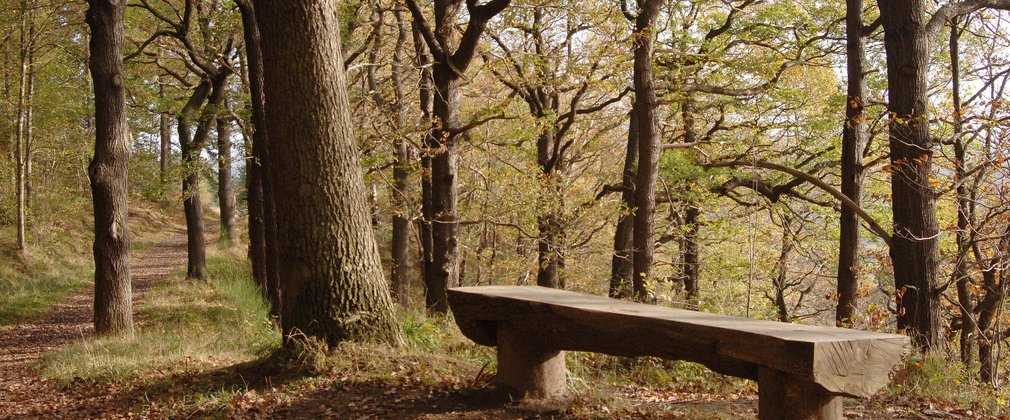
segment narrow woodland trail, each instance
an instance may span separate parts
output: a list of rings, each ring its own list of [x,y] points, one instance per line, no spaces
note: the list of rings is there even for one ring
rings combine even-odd
[[[71,296],[46,317],[7,327],[0,327],[0,418],[47,417],[73,415],[88,415],[80,411],[103,397],[101,392],[78,393],[60,390],[30,368],[45,353],[93,334],[93,288],[87,288]],[[135,307],[142,300],[144,292],[186,264],[186,237],[183,231],[154,246],[133,256],[131,271],[132,275]]]

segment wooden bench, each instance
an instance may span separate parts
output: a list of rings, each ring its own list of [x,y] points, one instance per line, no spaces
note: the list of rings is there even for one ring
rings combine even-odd
[[[909,347],[909,337],[831,327],[807,326],[667,308],[536,286],[455,287],[449,290],[448,299],[456,321],[464,335],[482,345],[497,346],[498,368],[496,383],[517,398],[545,398],[562,396],[566,390],[565,350],[593,352],[619,356],[649,356],[700,363],[720,373],[755,380],[759,386],[759,417],[763,419],[842,418],[842,396],[867,397],[889,383],[889,374]]]

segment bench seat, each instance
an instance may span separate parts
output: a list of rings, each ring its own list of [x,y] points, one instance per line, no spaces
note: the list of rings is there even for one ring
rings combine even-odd
[[[759,414],[761,418],[841,418],[841,396],[864,397],[871,395],[889,383],[889,374],[900,362],[910,343],[907,336],[829,327],[800,325],[675,309],[535,286],[486,286],[453,288],[448,291],[448,299],[456,321],[464,335],[479,344],[498,347],[498,384],[515,396],[541,398],[562,396],[566,389],[563,351],[582,351],[629,357],[649,356],[700,363],[720,373],[759,381]]]

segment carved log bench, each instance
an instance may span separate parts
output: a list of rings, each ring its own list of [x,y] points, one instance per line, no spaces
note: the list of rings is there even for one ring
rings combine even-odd
[[[910,345],[906,336],[828,327],[798,325],[668,308],[534,286],[455,287],[449,290],[448,299],[456,321],[464,335],[479,344],[497,347],[498,367],[496,383],[517,398],[542,398],[562,396],[566,390],[565,350],[593,352],[619,356],[649,356],[700,363],[719,373],[755,380],[759,387],[759,417],[763,419],[842,418],[842,396],[867,397],[888,384],[889,375]]]

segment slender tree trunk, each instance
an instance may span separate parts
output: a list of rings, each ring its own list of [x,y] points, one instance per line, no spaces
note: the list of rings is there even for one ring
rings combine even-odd
[[[250,211],[250,254],[256,271],[260,272],[259,282],[271,304],[271,314],[278,318],[281,313],[281,304],[279,268],[279,251],[277,241],[277,224],[274,194],[272,168],[268,144],[269,140],[265,106],[263,59],[259,29],[254,10],[253,3],[249,0],[236,0],[243,22],[243,31],[247,55],[247,71],[253,131],[252,137],[253,145],[252,149],[253,157],[252,166],[255,170],[253,184],[254,195],[249,195]],[[254,234],[258,239],[253,240]]]
[[[392,75],[395,99],[393,106],[394,122],[398,131],[394,144],[395,162],[393,169],[393,195],[395,210],[392,217],[391,255],[392,259],[391,275],[393,295],[397,302],[403,307],[409,306],[409,274],[410,217],[412,211],[409,198],[410,188],[409,180],[412,170],[412,155],[409,141],[404,138],[402,132],[406,124],[408,111],[406,94],[409,88],[406,76],[410,70],[407,53],[407,43],[411,35],[411,24],[403,17],[403,7],[399,5],[393,9],[397,27],[397,36],[393,54]]]
[[[965,166],[966,155],[963,139],[963,112],[960,94],[959,38],[961,33],[957,17],[952,20],[949,42],[949,51],[951,63],[952,88],[954,113],[953,136],[954,159],[957,203],[957,224],[956,239],[957,251],[953,277],[958,297],[960,320],[960,359],[970,373],[975,362],[975,342],[979,335],[972,312],[973,307],[969,285],[971,278],[969,271],[969,260],[971,252],[969,241],[969,234],[971,215],[969,186],[966,179],[967,173]]]
[[[187,226],[187,278],[193,279],[206,280],[204,226],[202,208],[199,190],[199,174],[197,166],[201,148],[195,146],[195,142],[200,139],[194,138],[192,131],[193,120],[201,105],[209,97],[211,90],[211,83],[205,80],[198,85],[180,114],[178,124],[179,137],[184,172],[182,188],[184,199],[184,210]]]
[[[301,333],[324,340],[332,345],[345,340],[372,339],[395,342],[402,341],[393,313],[393,307],[381,269],[379,252],[370,223],[365,188],[351,121],[341,52],[337,3],[306,0],[273,1],[259,0],[254,2],[257,21],[261,24],[268,128],[274,137],[286,139],[283,144],[270,142],[271,175],[275,174],[276,200],[278,219],[278,244],[284,264],[280,267],[282,294],[282,330],[286,337]]]
[[[773,282],[773,286],[775,294],[774,298],[774,302],[777,312],[777,317],[778,321],[786,323],[792,322],[785,294],[789,286],[788,281],[788,264],[793,245],[791,229],[791,218],[787,215],[783,215],[782,220],[782,231],[780,253],[779,257],[775,265],[775,272]]]
[[[884,30],[888,85],[890,163],[892,176],[892,206],[894,230],[890,251],[895,275],[895,287],[898,298],[898,329],[910,333],[917,347],[924,350],[936,350],[942,346],[942,341],[937,284],[939,258],[938,249],[938,231],[931,164],[934,146],[929,130],[927,83],[929,40],[925,28],[926,20],[924,0],[878,0]]]
[[[998,379],[994,349],[998,337],[1002,335],[1001,331],[994,331],[995,322],[1003,302],[1006,298],[1006,283],[1001,270],[996,267],[1007,263],[997,258],[993,258],[986,261],[992,265],[983,271],[983,277],[984,287],[986,291],[977,308],[978,316],[978,328],[981,335],[978,341],[979,376],[981,381],[988,384],[997,385]]]
[[[432,221],[433,217],[431,200],[432,194],[431,172],[432,166],[432,158],[426,146],[432,142],[429,138],[432,132],[428,131],[422,137],[423,152],[421,156],[421,162],[422,172],[420,178],[421,186],[422,218],[418,222],[418,230],[420,235],[421,261],[421,268],[422,276],[425,287],[425,308],[430,309],[437,303],[438,294],[433,285],[433,254]],[[421,38],[420,30],[417,21],[412,21],[412,30],[416,59],[416,66],[420,71],[418,92],[419,98],[419,105],[423,122],[432,125],[432,116],[434,103],[433,80],[430,54]]]
[[[126,104],[123,67],[124,14],[127,0],[90,0],[86,20],[91,32],[89,65],[94,83],[96,140],[95,152],[88,169],[92,189],[95,224],[94,256],[95,264],[95,287],[94,322],[97,335],[118,335],[133,337],[130,267],[130,241],[127,200],[128,190],[127,177],[130,147],[127,131]]]
[[[27,30],[27,0],[22,0],[20,15],[20,57],[19,92],[17,109],[15,154],[16,174],[17,240],[18,250],[22,252],[26,251],[26,224],[25,191],[25,127],[28,65],[27,56],[28,45]]]
[[[36,35],[35,18],[35,4],[33,0],[28,11],[27,73],[25,106],[24,113],[24,196],[24,207],[26,212],[30,211],[33,207],[34,190],[33,185],[34,117],[34,100],[36,68],[35,61],[35,39]]]
[[[697,203],[689,199],[685,204],[684,224],[685,228],[680,251],[681,255],[680,259],[682,266],[681,272],[687,301],[690,307],[696,309],[699,304],[699,245],[698,241],[700,229],[700,220],[701,210]],[[695,116],[695,99],[693,93],[688,93],[681,105],[681,116],[684,128],[684,134],[683,143],[692,144],[697,141],[697,132]]]
[[[847,86],[846,117],[843,126],[841,169],[841,192],[857,205],[861,203],[861,195],[863,175],[863,153],[867,140],[864,110],[866,93],[865,70],[865,40],[863,14],[863,4],[861,0],[847,0],[846,6],[847,68]],[[838,301],[836,309],[836,324],[841,327],[850,325],[857,305],[858,289],[860,222],[857,214],[847,206],[842,206],[840,213],[839,253],[837,272],[837,285]]]
[[[430,199],[421,204],[428,209],[424,212],[431,229],[431,262],[429,275],[426,279],[426,302],[431,312],[442,314],[448,311],[446,289],[459,284],[459,266],[460,262],[458,230],[458,141],[462,133],[458,118],[460,102],[460,81],[475,56],[479,40],[485,29],[488,21],[503,10],[511,0],[492,0],[482,5],[472,2],[465,3],[470,18],[461,37],[457,30],[462,1],[458,0],[435,0],[434,5],[435,28],[426,32],[438,40],[431,40],[435,45],[427,45],[434,58],[432,69],[433,90],[432,125],[429,135],[425,137],[424,153],[430,157]],[[413,10],[418,10],[416,3],[407,3]],[[416,21],[424,18],[419,13],[414,15]]]
[[[545,39],[544,6],[536,6],[533,11],[533,19],[531,33],[533,39],[534,61],[534,72],[537,78],[535,88],[527,88],[525,93],[521,93],[528,105],[531,113],[540,123],[542,127],[537,139],[537,164],[540,170],[538,178],[543,196],[540,212],[537,216],[538,228],[538,252],[537,285],[554,288],[565,288],[562,274],[564,239],[563,212],[562,169],[565,165],[563,151],[561,146],[566,130],[559,129],[560,95],[555,85],[558,83],[555,69],[549,67],[550,57],[546,56],[548,48]]]
[[[554,288],[564,288],[561,278],[561,265],[563,242],[563,226],[561,220],[562,207],[560,202],[562,198],[560,172],[556,169],[564,163],[554,161],[553,151],[558,140],[553,124],[548,124],[538,136],[537,147],[537,160],[540,171],[539,177],[544,193],[548,196],[544,203],[543,211],[538,215],[538,256],[537,285]],[[544,92],[543,97],[548,98],[549,105],[553,110],[558,111],[558,103],[557,96]],[[542,119],[551,118],[547,115],[540,115]]]
[[[700,264],[699,255],[699,244],[700,220],[701,210],[696,203],[688,203],[684,218],[685,228],[682,253],[683,275],[684,286],[688,302],[696,309],[698,305],[699,293],[699,268]]]
[[[622,181],[622,199],[623,207],[616,226],[609,292],[609,296],[613,298],[626,298],[632,295],[633,262],[632,243],[633,234],[634,214],[630,212],[634,207],[636,170],[638,157],[638,124],[637,119],[638,113],[634,106],[629,114],[629,125],[627,146]]]
[[[433,100],[433,116],[434,126],[431,134],[427,138],[426,151],[431,157],[431,193],[430,205],[432,244],[432,255],[431,276],[429,280],[427,294],[430,298],[429,308],[433,313],[445,314],[448,310],[448,303],[446,299],[446,288],[458,285],[459,253],[457,216],[458,186],[457,180],[459,158],[457,148],[458,133],[454,132],[458,125],[459,95],[459,77],[454,69],[444,62],[440,63],[436,62],[433,69],[433,77],[435,94]]]
[[[633,254],[633,286],[635,298],[644,301],[648,296],[647,282],[650,278],[653,259],[654,243],[652,235],[655,209],[655,186],[658,174],[659,150],[656,110],[656,93],[653,85],[652,58],[654,39],[653,27],[662,3],[658,0],[643,0],[640,5],[635,25],[633,78],[635,90],[635,107],[637,114],[639,156],[636,176],[634,229],[633,238],[634,249]]]
[[[235,224],[236,212],[235,194],[233,185],[232,168],[231,122],[230,117],[219,115],[216,119],[217,132],[218,166],[218,196],[220,207],[220,241],[230,247],[236,239],[236,228]],[[222,98],[222,106],[226,106],[227,98]]]
[[[160,155],[159,164],[160,162],[160,180],[163,188],[167,187],[168,173],[170,166],[171,154],[171,115],[167,112],[162,112],[159,117]],[[159,98],[164,100],[164,86],[159,83]]]

